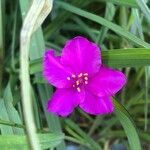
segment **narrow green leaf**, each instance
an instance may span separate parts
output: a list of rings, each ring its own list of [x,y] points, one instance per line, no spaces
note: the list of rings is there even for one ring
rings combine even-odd
[[[102,150],[102,149],[98,143],[97,143],[89,136],[81,129],[80,128],[79,126],[70,120],[68,119],[65,120],[65,121],[67,125],[71,127],[75,132],[76,130],[76,134],[77,133],[87,141],[88,141],[88,142],[92,148],[92,149],[97,150]]]
[[[0,99],[0,109],[1,107],[0,112],[0,119],[1,119],[9,121],[9,118],[6,107],[5,106],[4,100],[2,99]],[[7,126],[0,124],[1,135],[2,134],[13,134],[13,130],[12,127]]]
[[[103,0],[101,1],[109,2],[119,5],[123,6],[121,5],[123,5],[131,7],[138,7],[138,6],[135,1],[136,0]],[[100,1],[102,0],[98,0],[96,1]]]
[[[135,0],[137,3],[139,7],[144,14],[147,19],[149,22],[150,24],[150,10],[147,5],[145,0]]]
[[[5,33],[4,24],[5,10],[5,1],[4,0],[0,0],[0,62],[1,60],[0,65],[0,97],[2,94],[2,87],[3,73],[3,65],[5,64],[1,63],[4,61],[4,46],[5,48],[4,41],[4,31]]]
[[[10,84],[9,82],[4,92],[4,101],[5,105],[8,115],[10,121],[15,122],[19,124],[22,124],[22,122],[20,118],[19,114],[13,105],[13,99],[11,90],[10,85]],[[24,133],[23,129],[21,129],[13,127],[13,130],[14,134],[22,134]]]
[[[10,135],[1,135],[0,138],[0,146],[2,150],[10,150],[8,149],[15,150],[21,150],[19,149],[27,150],[29,149],[28,144],[26,137],[26,136]],[[40,140],[40,144],[42,149],[53,148],[56,146],[63,140],[64,136],[63,134],[38,134],[39,140]]]
[[[101,17],[88,12],[71,5],[61,1],[55,1],[56,4],[60,6],[66,10],[67,10],[78,15],[86,18],[102,25],[105,26],[113,31],[118,34],[135,43],[140,46],[147,48],[150,48],[150,44],[149,44],[146,42],[140,39],[134,35],[129,32],[125,29],[105,19]]]
[[[117,49],[113,50],[105,51],[102,52],[102,59],[104,63],[105,64],[111,67],[137,67],[146,66],[150,65],[150,49],[145,49],[137,48],[139,49],[134,48],[136,49],[132,48],[134,49]]]
[[[60,13],[59,13],[57,17],[54,19],[53,20],[45,29],[44,31],[44,35],[45,39],[47,39],[51,36],[63,26],[61,25],[65,23],[64,22],[72,15],[68,13],[69,12],[64,11]],[[72,0],[71,3],[72,4],[77,6],[80,7],[86,6],[90,1],[90,0],[83,1],[77,0]]]
[[[128,139],[128,140],[130,147],[131,150],[141,150],[141,146],[139,137],[137,132],[136,127],[133,120],[128,112],[117,100],[113,99],[113,100],[115,107],[115,113],[117,117],[121,123],[123,127],[125,132]]]
[[[105,65],[116,68],[119,67],[137,67],[146,66],[150,65],[150,49],[134,48],[132,49],[117,49],[105,51],[102,51],[102,60]],[[37,72],[41,72],[42,70],[42,58],[41,58],[30,61],[30,73],[33,74]]]
[[[47,112],[46,106],[47,104],[47,100],[49,99],[52,92],[52,88],[51,87],[47,87],[44,83],[44,85],[38,84],[40,85],[37,85],[38,92],[40,99],[40,100],[42,104],[42,108],[43,108],[47,123],[48,123],[49,130],[55,132],[62,132],[61,130],[61,126],[59,120],[59,118]],[[34,60],[33,61],[39,58],[40,57],[42,57],[45,50],[45,43],[42,30],[40,27],[33,36],[32,39],[30,47],[30,60]],[[29,1],[19,1],[22,3],[20,3],[22,15],[22,18],[26,12],[29,5]],[[57,146],[57,150],[66,150],[64,140],[62,143]],[[35,74],[35,77],[37,80],[40,75],[41,77],[41,74],[37,74],[39,73]],[[56,28],[54,27],[50,33],[50,34],[55,31],[55,30],[58,26]],[[54,24],[58,21],[56,19],[56,22]],[[38,100],[37,101],[38,103]]]
[[[112,21],[115,14],[116,9],[115,8],[113,4],[111,3],[107,3],[105,13],[105,19],[110,20],[108,21]],[[103,26],[100,31],[98,37],[97,35],[96,43],[98,44],[102,44],[107,34],[108,30],[108,28],[104,26]]]

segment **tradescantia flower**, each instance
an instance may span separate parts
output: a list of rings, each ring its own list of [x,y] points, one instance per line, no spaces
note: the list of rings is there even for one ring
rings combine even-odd
[[[45,52],[43,63],[43,74],[46,80],[51,84],[57,88],[56,91],[52,97],[48,102],[48,106],[47,107],[48,111],[57,115],[63,116],[67,116],[73,111],[75,107],[79,106],[82,110],[90,114],[97,115],[101,114],[105,114],[113,112],[114,107],[112,102],[111,97],[121,89],[125,83],[126,79],[123,73],[107,67],[102,65],[101,54],[99,47],[95,44],[87,40],[86,38],[78,36],[70,40],[66,43],[64,48],[63,48],[61,56],[55,56],[54,50],[49,50]]]

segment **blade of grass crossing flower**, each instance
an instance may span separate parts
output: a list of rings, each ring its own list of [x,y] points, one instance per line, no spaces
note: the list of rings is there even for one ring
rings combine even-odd
[[[102,25],[107,27],[116,33],[126,38],[134,43],[136,43],[138,45],[146,48],[150,48],[150,44],[149,44],[146,42],[140,39],[123,28],[105,19],[101,17],[88,12],[71,5],[68,4],[64,2],[59,1],[55,1],[56,4],[60,6],[66,10],[67,10],[78,15],[86,18]]]
[[[150,63],[150,49],[138,49],[134,48],[136,49],[123,49],[109,50],[108,52],[104,51],[102,53],[102,59],[104,63],[105,64],[111,67],[131,67],[140,66],[138,67],[143,66],[148,66]]]
[[[141,145],[137,130],[135,126],[134,122],[127,110],[123,107],[124,106],[120,104],[117,100],[113,98],[113,100],[115,107],[115,113],[116,115],[123,127],[125,132],[128,139],[129,145],[130,145],[130,149],[135,150],[141,150]]]
[[[102,51],[102,57],[103,63],[107,65],[108,66],[116,68],[127,67],[137,67],[146,66],[150,65],[150,49],[134,48],[132,49],[117,49],[106,51]],[[37,72],[41,72],[42,70],[42,58],[39,58],[32,61],[30,61],[30,73],[33,74]]]
[[[10,149],[13,150],[21,150],[19,149],[27,150],[29,149],[27,141],[26,136],[10,135],[1,135],[0,138],[0,145],[1,149],[6,150]],[[63,134],[54,134],[48,133],[50,134],[38,134],[38,136],[40,143],[42,149],[53,148],[57,145],[63,140],[64,136]]]

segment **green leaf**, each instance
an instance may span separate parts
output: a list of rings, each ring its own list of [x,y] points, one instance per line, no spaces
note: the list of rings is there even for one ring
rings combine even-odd
[[[1,107],[0,112],[0,119],[4,119],[8,121],[9,121],[9,118],[5,104],[3,99],[0,99],[0,109]],[[2,134],[13,134],[13,130],[12,127],[7,126],[0,124],[1,135]]]
[[[117,100],[113,99],[113,100],[115,107],[115,113],[117,117],[121,123],[123,127],[125,132],[128,139],[128,140],[130,147],[131,150],[141,150],[141,146],[139,137],[137,131],[136,127],[133,120],[128,112]]]
[[[101,1],[109,2],[119,5],[123,5],[131,7],[138,7],[138,6],[135,1],[136,0],[103,0]],[[97,0],[99,1],[101,0]]]
[[[110,20],[108,21],[112,21],[115,15],[115,13],[116,9],[112,3],[107,3],[105,13],[105,19]],[[97,35],[96,43],[98,44],[102,44],[104,40],[107,35],[108,29],[107,27],[103,26],[100,31],[98,37]]]
[[[137,67],[146,66],[150,65],[150,49],[145,49],[137,48],[139,49],[134,48],[136,49],[132,48],[134,49],[119,49],[104,51],[102,53],[102,59],[104,63],[104,64],[108,65],[108,66],[116,68],[117,67]]]
[[[4,58],[4,54],[5,44],[4,39],[5,35],[4,37],[5,31],[5,25],[4,20],[5,22],[4,18],[6,17],[5,10],[5,1],[4,0],[0,0],[0,58],[1,62],[5,61],[2,59],[4,59],[3,56]],[[3,66],[4,68],[3,64],[4,63],[0,63],[0,97],[2,94],[2,87],[3,73]]]
[[[18,112],[13,105],[13,98],[10,86],[10,83],[8,83],[6,88],[4,92],[4,101],[5,105],[8,115],[10,121],[17,123],[22,124],[22,121],[21,120]],[[24,133],[23,129],[21,129],[13,127],[13,130],[14,134],[22,134]]]
[[[45,29],[44,31],[44,35],[45,39],[47,39],[51,37],[56,31],[60,30],[60,29],[66,20],[70,17],[71,17],[71,14],[67,13],[69,12],[63,11],[62,12],[58,14],[58,16],[54,19],[53,20]],[[90,1],[90,0],[83,1],[77,0],[71,0],[71,4],[75,5],[79,7],[82,7],[87,5]]]
[[[105,26],[113,31],[118,34],[135,43],[138,45],[139,45],[146,48],[150,48],[150,44],[140,39],[134,35],[129,32],[125,29],[105,19],[99,16],[95,15],[91,13],[78,8],[74,6],[73,6],[61,1],[55,1],[56,4],[60,6],[66,10],[76,14],[80,16],[84,17],[88,19],[104,26]]]
[[[150,24],[150,10],[147,5],[145,0],[135,0],[137,3],[139,7],[144,14],[147,19],[149,22]]]
[[[47,87],[44,83],[44,85],[39,84],[38,86],[37,84],[38,94],[40,94],[36,96],[40,97],[40,105],[42,102],[42,107],[44,111],[44,115],[45,115],[48,126],[50,131],[57,132],[61,133],[61,126],[59,120],[59,118],[47,112],[46,106],[47,104],[47,100],[49,99],[52,92],[52,88],[51,87]],[[45,51],[45,43],[42,30],[40,27],[39,29],[33,36],[31,41],[30,50],[30,60],[34,60],[33,61],[38,58],[43,56],[43,52]],[[27,6],[29,6],[29,1],[22,1],[20,0],[20,3],[22,16],[23,18],[23,16],[27,10]],[[58,145],[56,149],[59,150],[66,150],[64,141],[59,145]],[[38,79],[39,76],[41,76],[41,74],[35,74],[35,79]],[[50,33],[54,31],[55,33],[55,30],[59,25],[55,28],[55,24],[54,27]],[[55,23],[51,23],[53,24],[57,23],[57,19]],[[35,121],[38,122],[38,120]]]
[[[26,136],[10,135],[1,135],[0,138],[0,146],[2,150],[9,150],[7,149],[16,150],[21,150],[19,149],[27,150],[29,149],[27,141]],[[62,134],[38,134],[39,140],[40,140],[40,144],[42,149],[53,148],[59,144],[60,144],[64,137],[64,135]]]
[[[102,150],[102,149],[99,144],[95,141],[89,136],[81,129],[80,128],[80,127],[69,119],[67,119],[66,118],[65,123],[75,131],[77,132],[75,133],[77,133],[82,137],[83,137],[85,141],[89,143],[92,148],[92,149],[97,150]]]
[[[13,98],[10,86],[10,83],[8,83],[4,91],[4,95],[3,99],[0,100],[0,109],[1,107],[0,114],[0,119],[13,122],[20,124],[22,123],[21,118],[20,120],[20,116],[18,112],[14,106],[13,105]],[[1,133],[4,134],[23,134],[24,132],[24,130],[20,128],[12,127],[7,126],[0,124]]]

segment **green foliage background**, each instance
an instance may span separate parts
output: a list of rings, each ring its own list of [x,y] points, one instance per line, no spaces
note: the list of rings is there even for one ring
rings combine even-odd
[[[146,0],[67,0],[55,0],[52,11],[44,21],[41,27],[35,32],[34,32],[30,41],[29,56],[30,88],[34,120],[31,124],[35,125],[37,129],[36,135],[40,144],[39,149],[49,149],[66,150],[68,145],[74,145],[82,150],[110,150],[114,145],[123,144],[126,149],[133,150],[146,150],[150,149],[150,112],[148,106],[150,102],[150,50],[150,2]],[[78,35],[84,36],[101,46],[103,63],[111,67],[116,68],[124,72],[127,77],[127,85],[112,99],[116,108],[114,114],[99,116],[92,116],[85,113],[77,108],[72,115],[67,118],[59,118],[47,112],[46,107],[47,101],[53,93],[54,88],[46,83],[43,78],[42,73],[42,57],[45,50],[52,48],[59,54],[66,41]],[[0,135],[0,149],[5,150],[32,149],[37,149],[30,143],[34,143],[34,139],[30,139],[27,133],[29,124],[26,121],[23,114],[23,107],[21,91],[20,68],[20,34],[23,21],[33,1],[25,0],[15,0],[11,1],[7,0],[0,0]],[[30,118],[32,115],[29,110],[28,117]]]

